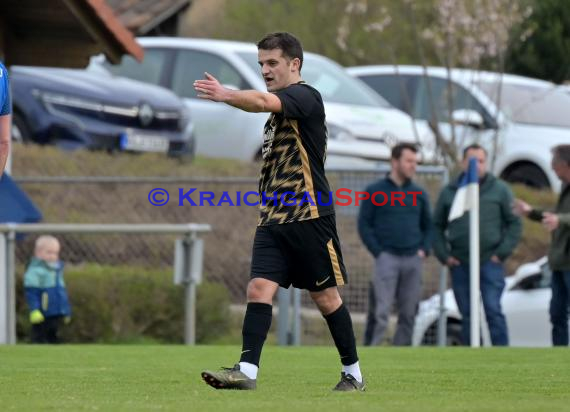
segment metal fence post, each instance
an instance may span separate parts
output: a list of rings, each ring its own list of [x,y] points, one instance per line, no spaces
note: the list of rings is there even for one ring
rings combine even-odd
[[[440,297],[439,304],[439,315],[437,333],[437,345],[441,347],[446,346],[447,324],[447,320],[445,304],[445,293],[447,286],[447,277],[448,267],[443,266],[440,273],[439,292]]]
[[[186,237],[183,243],[184,254],[183,255],[183,282],[185,290],[185,298],[184,305],[185,309],[184,332],[184,341],[186,345],[193,345],[195,342],[195,306],[196,292],[192,282],[190,270],[191,262],[191,251],[193,240],[193,236],[190,235]]]
[[[203,240],[198,238],[195,233],[186,237],[184,244],[185,256],[184,260],[185,264],[184,276],[185,290],[185,344],[190,345],[194,345],[196,341],[196,299],[197,285],[201,283],[202,279],[203,257],[203,251],[204,249]]]
[[[447,340],[447,317],[445,303],[445,294],[447,286],[447,278],[448,268],[443,264],[440,272],[439,291],[440,300],[439,301],[439,314],[437,334],[437,345],[441,347],[446,346]],[[447,169],[445,169],[442,175],[441,190],[448,184],[449,180],[449,173]]]
[[[16,295],[15,291],[16,287],[15,267],[16,263],[15,258],[15,241],[16,233],[11,227],[8,231],[1,233],[0,250],[0,344],[16,344]]]
[[[278,293],[278,344],[281,346],[285,346],[289,345],[289,327],[290,297],[290,292],[291,288],[285,289],[279,286]]]
[[[301,345],[301,290],[296,288],[293,291],[293,311],[292,334],[292,345],[297,346]]]
[[[6,252],[7,256],[7,282],[8,326],[8,344],[16,344],[16,274],[15,276],[16,268],[15,243],[16,233],[14,230],[10,230],[6,238],[7,242]]]
[[[290,287],[289,289],[279,288],[278,293],[278,344],[282,346],[292,345],[297,346],[301,344],[301,289]],[[291,300],[292,302],[292,309],[291,306]]]
[[[196,288],[195,284],[191,281],[186,283],[185,290],[185,345],[194,345],[196,340],[195,324],[196,314]]]

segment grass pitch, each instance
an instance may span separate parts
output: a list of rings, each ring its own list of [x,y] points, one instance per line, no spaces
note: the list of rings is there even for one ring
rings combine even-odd
[[[367,391],[363,393],[335,393],[330,390],[339,380],[340,366],[335,348],[329,347],[307,347],[285,348],[265,346],[257,391],[223,391],[210,388],[199,378],[202,370],[234,365],[240,349],[234,346],[113,346],[81,345],[42,346],[21,345],[0,347],[0,411],[25,411],[38,410],[71,411],[93,410],[108,411],[280,411],[309,412],[354,411],[421,411],[425,412],[462,411],[570,411],[570,352],[567,348],[539,349],[488,348],[482,349],[456,348],[360,348],[361,365],[367,381]]]

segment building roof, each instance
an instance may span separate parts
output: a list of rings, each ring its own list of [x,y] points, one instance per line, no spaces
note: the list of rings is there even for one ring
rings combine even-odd
[[[108,4],[115,12],[120,21],[130,30],[138,36],[148,34],[151,30],[176,14],[187,8],[190,4],[192,0],[107,0]]]
[[[64,67],[84,67],[88,64],[89,56],[103,52],[111,62],[119,62],[122,55],[129,54],[141,61],[145,53],[131,33],[115,15],[113,10],[105,0],[62,0],[58,1],[32,0],[2,0],[2,19],[0,19],[0,47],[7,65],[26,65]]]

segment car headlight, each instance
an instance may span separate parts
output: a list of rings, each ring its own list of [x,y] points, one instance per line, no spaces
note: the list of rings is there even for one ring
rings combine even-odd
[[[328,123],[327,125],[328,133],[328,137],[335,140],[346,141],[355,140],[356,138],[355,137],[349,130],[339,126]]]
[[[47,92],[41,92],[37,90],[34,90],[33,95],[45,104],[59,106],[64,106],[81,109],[88,110],[98,111],[102,111],[103,105],[97,102],[62,94]]]
[[[106,113],[130,117],[136,117],[138,114],[138,107],[127,107],[103,104],[95,101],[74,96],[50,92],[44,92],[37,90],[33,90],[33,95],[49,107],[65,107],[75,109]]]

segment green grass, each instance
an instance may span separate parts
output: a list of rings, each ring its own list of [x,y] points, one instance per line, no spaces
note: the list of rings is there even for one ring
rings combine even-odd
[[[78,411],[82,410],[121,411],[167,410],[178,411],[309,411],[313,412],[350,411],[568,411],[570,400],[568,385],[570,381],[570,352],[566,349],[536,349],[402,348],[365,348],[360,350],[361,362],[368,384],[366,393],[334,393],[330,390],[336,383],[340,369],[335,348],[329,347],[281,348],[269,345],[265,348],[257,392],[215,391],[200,380],[200,370],[231,365],[240,349],[235,346],[126,346],[66,345],[53,347],[21,345],[13,347],[0,347],[0,403],[2,411],[23,410]]]

